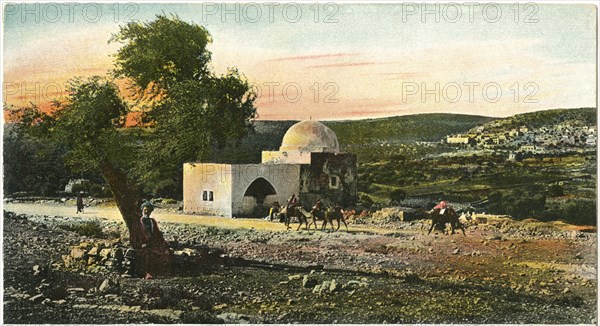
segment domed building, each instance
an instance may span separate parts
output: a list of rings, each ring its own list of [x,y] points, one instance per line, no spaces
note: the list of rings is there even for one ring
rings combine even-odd
[[[279,151],[263,151],[261,164],[238,164],[188,163],[184,164],[184,212],[188,213],[234,217],[250,216],[259,217],[267,215],[268,208],[276,202],[284,206],[293,193],[297,196],[301,205],[308,211],[319,198],[327,205],[338,203],[345,208],[356,204],[357,190],[357,172],[356,155],[341,152],[338,140],[334,131],[318,121],[309,120],[297,123],[290,127],[283,137]]]

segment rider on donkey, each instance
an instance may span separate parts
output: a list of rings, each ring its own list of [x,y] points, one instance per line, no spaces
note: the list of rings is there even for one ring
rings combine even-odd
[[[433,212],[431,213],[438,211],[436,212],[443,216],[446,210],[446,209],[450,207],[450,205],[445,201],[440,198],[439,201],[439,203],[435,206],[434,207],[431,212]]]
[[[292,195],[288,201],[286,207],[288,214],[292,214],[293,216],[293,211],[294,213],[297,205],[298,205],[298,201],[294,193]]]

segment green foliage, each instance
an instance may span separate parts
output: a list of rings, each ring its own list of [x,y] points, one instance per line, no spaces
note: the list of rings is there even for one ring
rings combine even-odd
[[[235,69],[230,69],[224,76],[215,76],[210,70],[210,54],[206,48],[211,39],[205,28],[196,24],[183,22],[179,18],[160,15],[153,21],[144,23],[133,22],[122,27],[110,40],[123,45],[116,55],[115,76],[129,79],[140,96],[149,95],[151,100],[146,105],[151,109],[142,117],[150,128],[123,128],[130,109],[113,81],[96,76],[87,79],[77,78],[70,81],[67,98],[64,103],[55,102],[56,113],[50,115],[36,109],[19,112],[22,123],[33,138],[48,140],[64,149],[61,159],[75,172],[101,171],[112,176],[110,188],[119,187],[117,193],[126,194],[120,199],[135,201],[136,187],[142,185],[145,190],[160,192],[171,197],[181,197],[182,167],[184,162],[202,160],[214,146],[221,147],[227,143],[239,141],[251,128],[251,119],[255,116],[254,99],[248,81]],[[13,179],[5,183],[19,183]],[[17,191],[22,189],[9,185]]]
[[[547,190],[548,196],[553,197],[559,197],[564,195],[564,188],[563,186],[556,183],[550,185]]]
[[[98,184],[94,183],[90,185],[89,190],[90,195],[94,197],[98,197],[103,198],[110,197],[113,195],[108,187],[104,187]]]
[[[72,176],[69,170],[65,168],[64,156],[67,148],[46,138],[37,139],[27,135],[21,126],[5,124],[3,148],[4,170],[3,185],[5,194],[11,194],[16,192],[31,191],[38,195],[47,196],[63,190],[65,185]],[[23,110],[36,110],[30,107]]]
[[[586,200],[580,199],[578,200],[573,200],[569,201],[561,207],[561,214],[560,218],[570,223],[581,225],[597,225],[597,206],[595,200]]]
[[[341,144],[350,146],[355,145],[378,145],[383,142],[392,144],[403,143],[407,143],[417,141],[438,141],[449,134],[463,132],[475,126],[479,125],[492,119],[489,117],[453,114],[417,114],[419,115],[402,116],[378,119],[332,122],[325,123],[335,131]]]
[[[540,216],[545,212],[546,196],[542,193],[537,193],[525,192],[521,190],[513,190],[513,191],[505,195],[499,192],[491,193],[488,199],[488,209],[491,213],[498,214],[507,214],[516,218],[526,218],[534,216]]]
[[[486,128],[490,130],[508,130],[513,128],[517,128],[521,126],[527,126],[530,128],[539,128],[539,127],[556,125],[565,122],[571,121],[575,124],[592,125],[597,125],[597,108],[578,108],[576,109],[556,109],[539,111],[520,114],[510,117],[493,121],[498,122],[499,126]]]
[[[202,26],[181,21],[177,16],[168,17],[164,15],[157,15],[155,20],[143,23],[137,22],[132,22],[120,27],[120,31],[112,36],[110,42],[115,42],[123,44],[116,55],[115,66],[115,75],[122,77],[131,78],[142,91],[147,90],[152,95],[158,95],[168,91],[182,81],[202,81],[209,71],[208,64],[211,59],[211,54],[206,48],[208,44],[212,42],[209,32]]]
[[[136,162],[135,177],[146,185],[145,190],[159,191],[168,196],[180,197],[179,188],[163,180],[171,180],[177,184],[182,184],[182,165],[186,162],[203,160],[215,146],[222,147],[229,142],[237,142],[251,130],[251,121],[256,111],[254,107],[255,94],[251,92],[249,82],[233,67],[224,76],[214,76],[209,67],[211,55],[205,46],[212,41],[205,27],[183,21],[176,17],[158,15],[154,21],[143,23],[130,23],[122,28],[111,40],[123,44],[116,56],[115,75],[128,78],[134,82],[140,95],[149,94],[155,98],[151,110],[144,115],[143,120],[153,127],[143,144],[141,158]]]
[[[131,153],[126,147],[127,142],[117,131],[124,123],[126,114],[128,110],[127,106],[119,95],[118,88],[113,82],[95,76],[87,79],[79,78],[70,80],[66,102],[62,103],[55,103],[56,111],[53,115],[49,115],[35,108],[24,111],[21,123],[29,135],[40,141],[44,140],[49,142],[54,146],[62,146],[67,149],[64,155],[65,163],[75,172],[83,172],[97,169],[101,161],[111,160],[115,163],[128,162],[127,158]]]
[[[61,229],[74,232],[82,236],[94,238],[111,238],[118,237],[118,235],[112,234],[105,234],[101,225],[98,220],[94,220],[90,221],[86,221],[81,223],[63,224],[58,226]]]
[[[359,204],[360,204],[366,208],[369,208],[373,206],[374,202],[372,198],[368,195],[363,193],[364,194],[360,194],[359,200]]]
[[[405,191],[401,189],[397,189],[392,191],[391,190],[389,197],[391,201],[396,201],[394,202],[398,203],[406,198],[407,195]]]

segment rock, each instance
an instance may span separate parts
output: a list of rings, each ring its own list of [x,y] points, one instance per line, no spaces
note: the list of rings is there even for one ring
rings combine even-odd
[[[562,292],[564,294],[568,293],[569,291],[570,293],[570,289],[569,288],[565,288]]]
[[[312,293],[318,294],[321,294],[322,288],[321,290],[321,285],[317,285],[313,288]]]
[[[34,302],[35,303],[42,302],[44,299],[43,294],[38,294],[36,295],[31,297],[27,300]]]
[[[303,277],[301,275],[297,274],[296,275],[292,275],[288,276],[288,278],[290,281],[295,280],[299,280]]]
[[[116,286],[115,283],[108,278],[103,281],[102,282],[98,288],[98,292],[103,293],[101,294],[112,292]]]
[[[460,250],[459,248],[456,248],[452,253],[455,255],[459,254]]]
[[[33,266],[33,276],[43,275],[47,274],[47,267],[42,267],[38,265],[34,265],[36,266]]]
[[[92,248],[88,251],[88,255],[91,256],[97,256],[99,252],[99,248],[96,246]]]
[[[338,291],[340,288],[340,287],[336,281],[337,280],[333,279],[330,284],[329,287],[329,291],[333,293],[334,292]]]
[[[26,293],[16,293],[9,296],[12,298],[24,300],[31,298],[31,295],[30,295]]]
[[[308,275],[305,275],[302,282],[302,286],[305,288],[312,288],[316,286],[317,285],[317,281],[315,278]]]
[[[70,256],[75,259],[81,259],[85,254],[85,249],[77,247],[71,249]]]
[[[581,253],[577,253],[575,256],[575,259],[583,259],[583,257]]]
[[[104,261],[104,260],[108,260],[110,258],[112,250],[110,249],[104,248],[106,249],[102,249],[99,253],[100,258]]]

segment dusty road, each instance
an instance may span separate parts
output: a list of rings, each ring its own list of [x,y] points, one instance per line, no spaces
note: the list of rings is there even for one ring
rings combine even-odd
[[[284,231],[285,227],[281,224],[259,219],[237,218],[230,218],[207,216],[184,214],[171,209],[165,209],[157,208],[151,215],[160,223],[181,223],[226,228],[244,228],[249,229],[253,228],[272,231]],[[4,203],[4,210],[10,211],[20,214],[57,216],[87,218],[91,219],[98,218],[121,222],[122,218],[116,206],[110,205],[104,205],[88,207],[85,208],[84,214],[77,214],[74,206],[69,204],[49,203]],[[384,227],[357,225],[349,225],[349,229],[354,232],[366,231],[384,234],[392,231]]]

